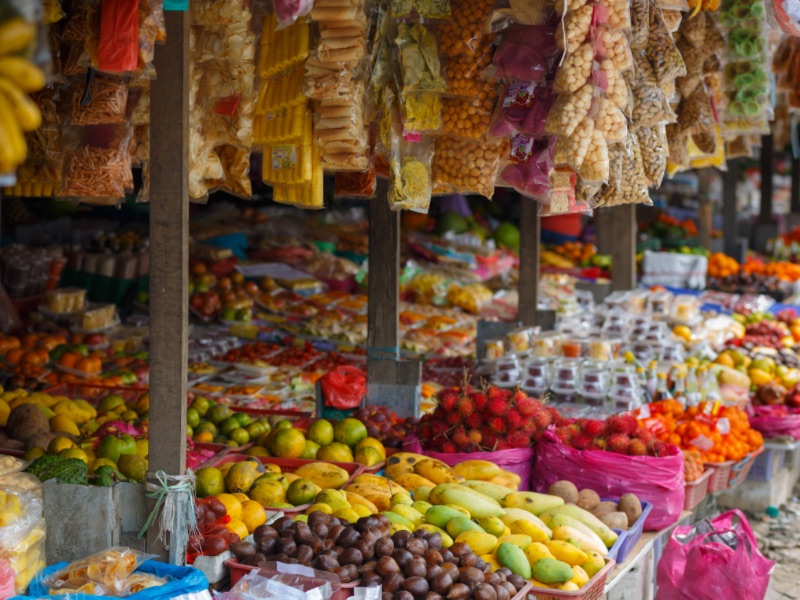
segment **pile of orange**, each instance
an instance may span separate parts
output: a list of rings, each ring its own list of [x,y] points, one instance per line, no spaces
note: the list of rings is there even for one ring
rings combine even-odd
[[[757,274],[769,277],[775,277],[784,281],[794,282],[800,279],[800,265],[784,261],[775,261],[765,262],[761,260],[748,257],[741,266],[741,272],[748,274]]]
[[[738,275],[740,266],[736,260],[722,253],[715,253],[709,256],[708,262],[707,273],[709,277],[718,278],[722,278],[733,275]]]
[[[684,409],[680,402],[672,399],[649,404],[650,416],[643,420],[643,424],[657,436],[661,441],[675,445],[685,450],[696,450],[704,462],[718,463],[741,460],[747,455],[763,445],[763,438],[760,432],[751,429],[747,413],[735,407],[714,405],[706,402]]]
[[[578,264],[588,264],[592,257],[597,254],[597,249],[595,245],[590,243],[585,243],[577,241],[568,241],[552,248],[554,252]]]

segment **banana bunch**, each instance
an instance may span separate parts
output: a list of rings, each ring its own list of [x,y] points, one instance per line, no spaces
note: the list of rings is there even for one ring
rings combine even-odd
[[[15,17],[0,23],[0,173],[15,172],[18,165],[26,160],[27,150],[24,133],[36,130],[41,124],[42,118],[40,109],[28,94],[42,89],[46,82],[45,73],[22,55],[32,46],[36,36],[36,26],[19,17]]]
[[[576,266],[574,262],[550,250],[542,250],[540,254],[540,261],[542,265],[568,269]]]

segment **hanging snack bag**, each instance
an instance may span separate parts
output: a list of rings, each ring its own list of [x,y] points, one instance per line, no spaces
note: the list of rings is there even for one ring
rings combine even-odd
[[[586,83],[574,93],[558,96],[548,114],[545,129],[545,134],[563,137],[570,137],[579,125],[588,114],[591,107],[595,88],[591,83]]]
[[[497,104],[489,132],[490,136],[498,138],[507,138],[517,133],[531,137],[540,137],[544,135],[551,110],[558,97],[552,91],[552,86],[547,85],[538,87],[532,82],[512,82],[505,86],[503,94]]]
[[[557,72],[554,85],[554,91],[559,94],[570,94],[578,90],[588,81],[592,71],[594,59],[594,49],[592,43],[584,43],[573,53],[567,56]]]
[[[592,25],[592,19],[594,12],[594,5],[587,4],[572,12],[567,13],[563,18],[556,29],[555,40],[557,47],[569,54],[575,52],[586,39]]]
[[[132,131],[128,126],[92,126],[76,128],[64,128],[64,156],[63,183],[58,196],[100,200],[118,200],[124,198],[127,192],[133,190],[133,177],[131,169],[128,149]]]
[[[550,173],[553,168],[552,153],[553,144],[545,140],[538,140],[522,135],[515,135],[511,138],[509,155],[503,161],[498,179],[503,184],[511,187],[520,194],[542,201],[548,200],[550,187]]]
[[[631,14],[631,5],[630,0],[600,0],[600,4],[606,7],[608,14],[608,24],[612,29],[629,31],[632,27]]]
[[[650,23],[649,36],[645,54],[649,60],[658,82],[664,82],[686,75],[686,67],[679,51],[664,21],[660,8],[653,6],[650,12]]]
[[[392,146],[392,154],[390,159],[391,179],[388,196],[388,200],[392,210],[408,210],[427,214],[429,207],[432,193],[431,160],[433,151],[432,144],[425,142],[408,142],[395,136]]]
[[[451,186],[456,193],[471,194],[478,194],[490,199],[494,192],[494,185],[501,159],[508,150],[508,141],[484,142],[455,138],[451,136],[442,136],[437,138],[433,160],[433,182]]]
[[[593,139],[594,121],[588,114],[579,123],[570,136],[566,137],[561,137],[556,140],[554,155],[554,164],[559,167],[568,167],[578,173],[586,157]]]
[[[447,91],[447,84],[441,66],[436,38],[431,29],[419,23],[399,23],[398,28],[398,33],[395,41],[399,55],[399,60],[401,76],[401,92],[404,96],[411,93],[428,92],[434,92],[443,93]]]
[[[554,28],[549,26],[537,26],[512,29],[503,34],[492,59],[492,67],[488,69],[486,74],[489,79],[504,81],[511,80],[537,82],[543,81],[547,78],[551,68],[560,55],[560,51],[556,45]]]
[[[72,102],[69,122],[73,125],[112,125],[127,123],[126,113],[128,94],[128,85],[123,79],[101,74],[97,74],[85,81],[81,80],[74,81],[72,87]]]
[[[644,174],[651,186],[658,187],[660,186],[664,176],[666,168],[667,151],[666,142],[666,130],[665,125],[660,125],[652,128],[641,128],[637,130],[636,135],[641,153]]]

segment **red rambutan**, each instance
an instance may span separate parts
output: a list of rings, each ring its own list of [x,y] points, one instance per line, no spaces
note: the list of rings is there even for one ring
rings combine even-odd
[[[438,398],[438,405],[446,411],[452,410],[459,397],[457,392],[457,388],[448,388],[441,391]]]
[[[604,422],[600,420],[589,420],[584,423],[583,428],[584,432],[588,435],[595,437],[602,435],[604,428]]]
[[[525,448],[531,446],[531,441],[528,436],[521,432],[518,431],[513,433],[508,436],[508,444],[513,448]]]
[[[592,442],[592,448],[597,450],[601,450],[603,451],[607,449],[607,442],[606,438],[602,437],[596,437]]]
[[[494,417],[489,419],[488,423],[489,429],[496,433],[503,433],[506,429],[506,425],[504,419],[500,417]]]
[[[507,450],[512,448],[512,447],[508,442],[504,440],[499,440],[496,445],[495,450],[499,451],[502,450]]]
[[[472,429],[480,429],[483,424],[483,420],[482,416],[478,413],[474,413],[469,415],[465,421],[467,426]]]
[[[466,416],[475,412],[475,406],[473,401],[469,395],[463,395],[455,402],[455,410]]]
[[[492,415],[501,416],[505,414],[508,410],[508,402],[505,398],[501,398],[497,397],[489,400],[487,407],[487,412]]]
[[[628,449],[628,455],[633,456],[643,456],[646,454],[647,450],[645,443],[638,439],[633,439],[630,443]]]
[[[656,456],[660,458],[662,458],[670,456],[670,449],[668,444],[662,444],[657,450]]]
[[[507,421],[509,431],[515,431],[521,429],[524,423],[523,417],[519,413],[516,409],[512,409],[507,413],[505,417]]]
[[[480,392],[476,392],[471,395],[472,400],[477,411],[481,411],[485,409],[488,403],[488,399],[484,393]]]
[[[441,447],[441,452],[446,453],[453,454],[451,453],[456,453],[458,450],[454,443],[452,442],[445,442]]]
[[[445,421],[448,425],[453,426],[458,425],[461,421],[461,415],[456,412],[449,412],[445,417]]]
[[[533,415],[533,421],[535,421],[538,429],[542,431],[548,428],[553,421],[550,413],[546,411],[539,410],[536,414]]]
[[[471,429],[467,432],[467,436],[471,443],[477,446],[480,445],[483,440],[483,435],[479,430],[475,429]]]
[[[459,426],[454,432],[452,436],[452,440],[454,444],[463,449],[470,445],[470,441],[465,430]]]
[[[427,440],[431,439],[433,431],[432,423],[430,421],[426,421],[421,423],[418,430],[420,440]]]
[[[434,437],[442,435],[447,431],[448,427],[446,423],[442,421],[436,421],[432,423],[432,432]]]
[[[572,445],[574,448],[582,450],[591,447],[593,438],[582,432],[572,437]]]
[[[572,444],[572,434],[568,428],[563,427],[556,429],[555,434],[564,445],[571,446]]]
[[[491,451],[495,449],[498,442],[498,438],[495,434],[491,433],[483,433],[483,440],[482,445]]]
[[[622,454],[626,454],[630,443],[629,439],[625,435],[621,434],[615,434],[608,438],[607,445],[607,449],[610,451]]]
[[[538,425],[534,419],[527,419],[522,427],[522,431],[528,435],[531,436],[540,431]]]
[[[516,401],[516,406],[520,414],[527,417],[533,416],[537,412],[540,407],[539,403],[535,399],[526,396]]]
[[[607,435],[611,435],[618,433],[630,436],[636,433],[639,428],[638,420],[633,416],[629,414],[620,414],[616,415],[611,415],[605,422],[606,431]]]

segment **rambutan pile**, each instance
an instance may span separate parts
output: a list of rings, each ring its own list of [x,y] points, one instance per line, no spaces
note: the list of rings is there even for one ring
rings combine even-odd
[[[531,447],[550,425],[563,422],[561,416],[552,408],[543,406],[537,399],[529,397],[523,391],[514,391],[491,386],[479,390],[467,384],[459,388],[448,388],[441,390],[436,399],[437,405],[434,411],[422,417],[416,430],[424,449],[442,452],[464,452],[487,451]]]
[[[640,427],[638,420],[634,416],[627,414],[616,414],[605,420],[579,419],[572,423],[563,422],[555,428],[555,434],[563,444],[581,450],[598,450],[633,456],[647,456],[664,457],[669,455],[669,445],[657,440],[649,430]]]

